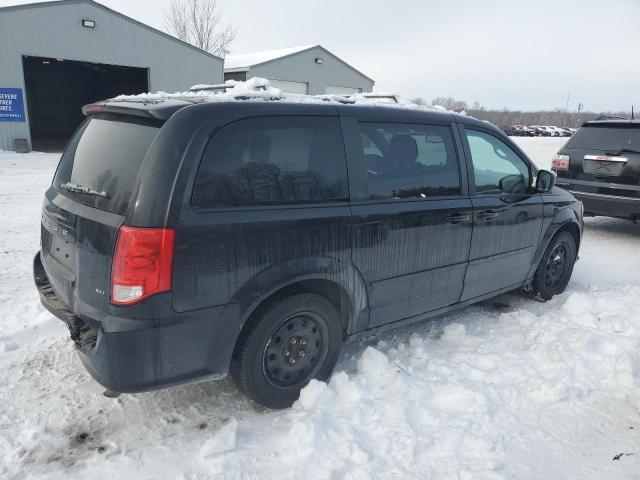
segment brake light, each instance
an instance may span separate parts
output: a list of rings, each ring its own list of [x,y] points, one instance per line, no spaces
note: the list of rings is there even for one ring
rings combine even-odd
[[[111,302],[116,305],[130,305],[155,294],[172,290],[172,272],[174,241],[174,230],[163,228],[143,228],[122,226],[119,231],[113,260],[111,286]]]
[[[563,170],[569,170],[570,162],[570,156],[566,155],[558,154],[552,159],[552,170],[556,171]]]

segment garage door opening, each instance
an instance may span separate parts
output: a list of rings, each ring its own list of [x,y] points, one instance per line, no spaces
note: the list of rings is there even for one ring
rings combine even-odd
[[[80,108],[86,104],[124,94],[135,94],[148,92],[148,69],[41,57],[23,56],[23,66],[32,145],[33,150],[46,151],[62,151],[68,139],[84,119]]]

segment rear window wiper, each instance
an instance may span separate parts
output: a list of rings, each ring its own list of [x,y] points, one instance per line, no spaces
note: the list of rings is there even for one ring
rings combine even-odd
[[[60,187],[61,188],[71,192],[84,194],[93,196],[97,196],[105,198],[109,198],[108,192],[104,191],[98,191],[89,187],[85,187],[68,182],[67,183],[61,184]]]

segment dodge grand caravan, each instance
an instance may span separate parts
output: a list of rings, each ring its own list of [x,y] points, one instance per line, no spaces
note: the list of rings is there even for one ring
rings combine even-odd
[[[546,300],[566,289],[582,238],[582,206],[572,195],[554,186],[553,174],[537,169],[523,152],[498,129],[484,122],[444,112],[331,102],[251,101],[214,102],[175,98],[107,101],[85,107],[86,119],[70,141],[44,199],[41,227],[41,249],[34,259],[34,279],[44,306],[67,324],[80,358],[91,375],[111,392],[136,392],[231,374],[242,391],[261,404],[276,408],[291,405],[310,378],[327,379],[336,363],[342,343],[447,312],[521,287]]]

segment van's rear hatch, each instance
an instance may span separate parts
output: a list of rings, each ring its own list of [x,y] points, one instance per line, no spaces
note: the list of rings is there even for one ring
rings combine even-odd
[[[42,210],[41,257],[49,281],[61,301],[76,312],[76,302],[81,302],[94,308],[105,311],[110,301],[109,295],[112,257],[119,228],[122,224],[138,184],[138,178],[146,153],[162,125],[162,120],[111,113],[97,113],[90,116],[75,133],[61,159],[51,187],[47,192]]]
[[[629,121],[614,120],[586,122],[557,154],[568,156],[568,169],[557,169],[558,183],[567,186],[573,191],[604,195],[612,195],[636,198],[640,198],[640,121]]]

